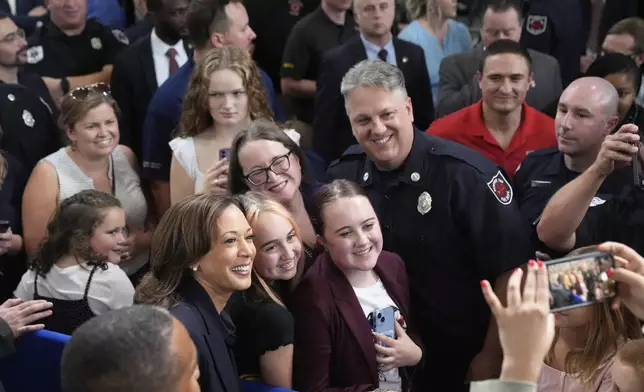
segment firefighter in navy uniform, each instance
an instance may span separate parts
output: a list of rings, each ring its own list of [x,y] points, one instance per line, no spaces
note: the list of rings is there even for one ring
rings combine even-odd
[[[406,92],[403,75],[399,69],[382,61],[366,60],[353,67],[343,78],[342,88],[353,133],[360,144],[351,147],[327,169],[329,179],[343,178],[354,181],[366,189],[380,220],[386,250],[398,253],[405,261],[409,278],[411,305],[425,347],[424,368],[416,371],[413,386],[417,391],[467,391],[466,379],[469,367],[473,379],[496,378],[500,369],[499,347],[496,328],[489,330],[490,313],[480,293],[479,280],[490,279],[503,286],[508,272],[534,257],[513,198],[513,191],[501,170],[479,153],[457,143],[426,134],[414,128],[411,103]]]
[[[43,77],[54,97],[59,98],[70,90],[76,87],[100,82],[109,83],[114,60],[118,52],[129,43],[123,31],[117,30],[111,30],[94,19],[86,20],[87,8],[87,0],[75,0],[72,8],[66,8],[59,2],[50,2],[49,6],[50,14],[50,20],[34,33],[28,40],[28,56],[26,69]]]
[[[531,0],[525,20],[520,43],[526,48],[532,49],[555,57],[559,62],[563,84],[564,88],[581,74],[580,67],[581,56],[586,55],[586,46],[590,24],[590,0]]]

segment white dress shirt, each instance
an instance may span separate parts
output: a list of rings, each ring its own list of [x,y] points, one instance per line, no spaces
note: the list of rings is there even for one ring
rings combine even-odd
[[[182,66],[188,61],[188,56],[185,50],[183,40],[179,40],[175,45],[171,46],[161,40],[156,34],[155,29],[153,29],[151,33],[150,39],[157,83],[157,86],[161,86],[169,77],[169,59],[166,54],[169,48],[174,48],[177,53],[175,59],[180,68]]]
[[[10,11],[12,15],[16,15],[17,9],[17,0],[7,0],[8,6],[9,4]]]

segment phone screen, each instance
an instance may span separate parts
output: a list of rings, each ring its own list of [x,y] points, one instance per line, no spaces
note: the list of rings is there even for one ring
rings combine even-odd
[[[551,299],[551,311],[555,312],[578,307],[586,306],[612,298],[616,295],[616,282],[608,278],[606,271],[614,267],[614,260],[611,253],[594,252],[582,255],[568,257],[550,261],[546,263],[549,279]]]
[[[231,154],[231,149],[229,148],[223,148],[219,150],[219,159],[221,160],[225,158],[229,158]]]

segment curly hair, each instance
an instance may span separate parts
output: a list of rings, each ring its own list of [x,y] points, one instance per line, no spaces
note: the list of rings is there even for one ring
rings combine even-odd
[[[262,82],[260,72],[251,57],[242,49],[232,46],[212,49],[202,58],[198,61],[192,75],[183,103],[183,108],[176,136],[184,138],[198,135],[213,126],[214,122],[209,109],[209,92],[210,78],[215,71],[227,69],[237,73],[242,79],[248,98],[248,113],[251,120],[262,118],[274,119],[268,103],[268,96]]]
[[[94,190],[84,190],[62,201],[47,228],[46,237],[40,245],[37,255],[29,264],[29,269],[34,270],[38,275],[45,277],[55,263],[63,256],[71,255],[92,265],[99,265],[103,270],[107,269],[107,262],[104,256],[98,254],[91,248],[90,240],[95,230],[104,220],[106,209],[113,208],[122,208],[120,201],[110,194]]]

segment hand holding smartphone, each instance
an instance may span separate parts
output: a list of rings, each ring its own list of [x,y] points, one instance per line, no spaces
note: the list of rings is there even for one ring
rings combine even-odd
[[[610,272],[615,266],[615,261],[611,253],[603,252],[594,252],[585,254],[567,257],[550,261],[546,263],[549,281],[551,304],[551,313],[590,305],[614,298],[617,293],[616,282],[610,278]]]
[[[396,339],[395,326],[395,314],[396,310],[393,306],[389,306],[389,307],[373,311],[368,317],[369,323],[370,321],[372,331],[386,336],[393,339]],[[380,341],[379,344],[384,345]]]

